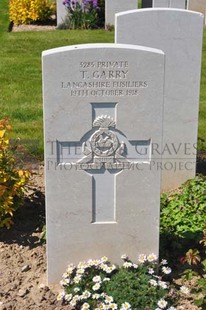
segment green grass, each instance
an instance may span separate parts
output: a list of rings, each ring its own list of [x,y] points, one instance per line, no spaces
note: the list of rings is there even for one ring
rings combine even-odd
[[[14,138],[19,137],[22,139],[33,139],[38,141],[38,145],[36,150],[36,154],[43,155],[43,123],[42,100],[41,60],[41,55],[42,51],[52,48],[69,45],[89,43],[114,42],[114,33],[101,30],[90,30],[84,31],[76,30],[72,31],[62,30],[34,32],[25,32],[11,33],[7,32],[9,22],[7,12],[7,1],[3,0],[0,11],[0,25],[2,25],[0,35],[1,42],[0,57],[0,83],[1,87],[0,104],[0,119],[10,117],[12,124]]]
[[[101,30],[89,30],[85,31],[77,30],[70,31],[66,30],[62,30],[35,32],[7,32],[9,23],[8,16],[8,0],[1,0],[0,13],[0,38],[1,42],[0,57],[0,119],[10,117],[14,132],[14,137],[19,137],[22,139],[31,139],[38,140],[38,146],[36,150],[36,154],[43,154],[43,123],[42,100],[41,63],[41,54],[43,50],[63,46],[76,44],[110,42],[114,42],[114,33]],[[204,38],[202,72],[199,121],[199,136],[202,141],[201,146],[206,149],[206,140],[205,136],[206,130],[206,30],[204,31]]]

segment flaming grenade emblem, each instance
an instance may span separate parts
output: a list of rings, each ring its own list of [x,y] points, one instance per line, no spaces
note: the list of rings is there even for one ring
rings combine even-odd
[[[95,119],[93,123],[93,127],[100,127],[91,135],[90,139],[82,144],[82,151],[85,157],[78,161],[77,164],[80,169],[100,169],[103,165],[107,170],[108,163],[112,164],[113,163],[128,162],[125,156],[125,146],[124,141],[120,143],[117,136],[110,128],[115,128],[116,126],[115,120],[111,117],[106,115],[101,115]],[[85,167],[80,165],[84,164]]]

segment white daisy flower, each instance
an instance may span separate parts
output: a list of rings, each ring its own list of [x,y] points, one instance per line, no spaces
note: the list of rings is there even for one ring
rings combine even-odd
[[[162,269],[163,273],[166,274],[170,274],[172,271],[173,270],[169,267],[163,266]]]
[[[77,302],[77,300],[74,300],[72,299],[69,304],[73,307],[75,307]]]
[[[58,301],[63,300],[63,299],[65,295],[65,294],[66,293],[62,292],[58,294],[57,299]]]
[[[103,282],[108,281],[110,281],[110,278],[106,277],[103,279]]]
[[[167,265],[168,263],[166,259],[162,259],[161,264],[162,265]]]
[[[88,298],[92,295],[91,294],[88,290],[85,290],[82,295],[83,295],[83,297],[87,299]]]
[[[88,303],[84,303],[81,308],[81,309],[86,310],[90,308],[90,305]]]
[[[102,282],[101,279],[101,277],[97,275],[98,276],[93,277],[92,281],[93,279],[93,282],[97,283],[98,282]]]
[[[69,277],[70,274],[67,272],[65,272],[62,277],[64,278],[64,279]]]
[[[127,261],[123,263],[123,267],[125,268],[129,268],[133,266],[134,265],[130,262],[127,262]]]
[[[92,289],[95,291],[99,289],[100,287],[100,283],[98,281],[93,287],[92,285]]]
[[[60,281],[60,285],[63,286],[65,286],[69,284],[70,283],[70,279],[64,279]]]
[[[80,290],[80,288],[76,287],[74,289],[75,294],[76,292],[77,294]]]
[[[79,268],[81,269],[77,269],[76,273],[79,274],[84,274],[85,270],[84,268]]]
[[[112,303],[113,301],[113,297],[111,296],[106,296],[105,299],[105,303]]]
[[[147,259],[146,255],[142,254],[140,254],[138,259],[139,263],[144,263]]]
[[[81,281],[82,276],[81,278],[81,275],[78,275],[74,277],[74,283],[78,283],[77,284]]]
[[[121,259],[126,260],[124,259],[128,259],[128,256],[125,254],[124,253],[121,257]]]
[[[131,305],[127,302],[126,302],[122,304],[120,310],[130,310],[131,309]]]
[[[104,271],[106,271],[108,267],[106,264],[102,263],[100,266],[100,268]]]
[[[75,268],[76,267],[72,264],[68,265],[66,273],[70,275],[73,271]]]
[[[153,268],[149,268],[148,273],[152,275],[153,273],[154,275],[154,269]]]
[[[158,258],[157,255],[156,255],[153,253],[152,253],[148,255],[147,258],[148,261],[151,262],[157,261]]]
[[[78,295],[74,295],[72,300],[75,301],[76,301],[80,300],[80,296]]]
[[[164,289],[167,289],[167,283],[163,281],[158,281],[158,285]]]
[[[168,303],[166,303],[168,302],[163,299],[160,299],[157,303],[158,307],[161,309],[165,309]]]
[[[105,263],[106,262],[108,261],[108,257],[104,256],[101,258],[101,262]]]
[[[107,267],[105,271],[107,271],[105,272],[109,274],[112,273],[112,271],[116,269],[116,266],[114,265]]]
[[[184,286],[181,286],[180,289],[181,293],[186,294],[184,295],[188,295],[190,292],[188,288]]]
[[[157,286],[158,284],[156,280],[152,279],[148,282],[153,286]]]
[[[111,303],[109,304],[110,308],[111,309],[118,309],[117,304],[115,303]]]
[[[72,299],[73,295],[71,294],[65,294],[64,298],[66,301],[70,301]]]
[[[100,298],[100,294],[95,293],[95,294],[92,295],[92,299],[96,299],[96,300]]]

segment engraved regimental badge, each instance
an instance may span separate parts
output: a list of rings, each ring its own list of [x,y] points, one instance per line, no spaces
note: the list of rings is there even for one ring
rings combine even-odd
[[[120,142],[115,131],[114,130],[116,126],[115,120],[111,116],[103,115],[96,118],[93,123],[93,127],[99,127],[91,136],[88,141],[84,142],[82,145],[82,151],[85,156],[80,160],[76,164],[78,169],[82,170],[91,169],[99,169],[103,168],[108,169],[120,169],[129,168],[129,162],[126,158],[126,147],[124,142]]]

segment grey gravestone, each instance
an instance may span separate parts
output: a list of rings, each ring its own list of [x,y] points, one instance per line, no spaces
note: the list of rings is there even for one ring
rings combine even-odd
[[[203,15],[199,13],[184,10],[170,9],[148,9],[144,10],[135,10],[124,13],[120,13],[116,15],[116,43],[137,44],[162,49],[165,53],[166,57],[165,78],[165,90],[163,130],[163,147],[161,152],[157,146],[156,151],[163,154],[163,160],[156,169],[162,169],[162,190],[169,190],[178,187],[185,181],[194,177],[196,170],[196,150],[198,121],[199,99],[202,45],[203,25]],[[136,31],[129,31],[134,28]]]
[[[153,169],[157,158],[152,153],[152,140],[161,145],[162,133],[163,87],[164,81],[164,54],[159,50],[129,45],[99,44],[93,44],[58,48],[43,52],[43,81],[45,149],[46,196],[47,232],[48,277],[49,283],[57,283],[69,262],[74,263],[91,258],[100,258],[105,255],[113,262],[119,263],[121,254],[127,253],[133,260],[141,253],[148,254],[152,252],[158,255],[159,234],[160,171]]]
[[[153,7],[159,7],[168,8],[172,8],[185,9],[186,8],[185,4],[185,0],[153,0]]]
[[[105,24],[106,28],[108,25],[114,25],[115,21],[115,15],[116,13],[130,10],[137,9],[138,7],[137,0],[105,0]]]
[[[188,10],[196,11],[202,13],[204,15],[205,19],[205,25],[206,23],[206,1],[204,0],[188,0],[187,6],[188,8]]]
[[[142,8],[149,8],[154,7],[159,8],[157,7],[170,8],[174,8],[185,9],[186,7],[185,0],[142,0]]]
[[[186,0],[170,0],[170,8],[171,8],[186,9],[187,5],[186,7]]]
[[[169,8],[170,6],[170,0],[153,0],[153,4],[152,7],[160,7]]]
[[[56,0],[57,17],[57,25],[59,25],[64,22],[65,18],[67,14],[67,10],[65,6],[64,4],[63,6],[63,0]]]

